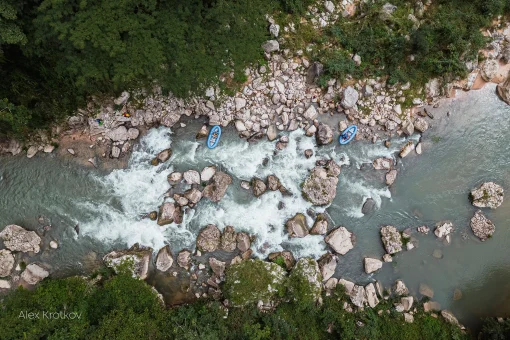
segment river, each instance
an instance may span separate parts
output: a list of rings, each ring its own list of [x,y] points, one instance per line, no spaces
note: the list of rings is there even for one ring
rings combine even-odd
[[[485,181],[494,181],[506,188],[510,188],[510,108],[496,97],[493,85],[451,102],[447,102],[435,111],[432,128],[425,132],[422,156],[412,155],[398,161],[399,176],[390,189],[384,183],[384,171],[373,170],[370,164],[377,157],[397,157],[397,152],[406,141],[404,137],[393,138],[389,149],[381,143],[355,142],[343,147],[337,143],[317,148],[314,139],[299,131],[290,132],[289,147],[275,155],[275,143],[265,140],[251,144],[238,138],[233,128],[225,129],[220,146],[212,151],[193,138],[201,123],[190,121],[187,127],[173,131],[167,128],[151,129],[135,147],[127,168],[106,172],[79,167],[71,158],[40,153],[30,160],[23,155],[0,158],[0,225],[17,224],[42,233],[42,225],[51,224],[44,242],[54,239],[60,244],[59,250],[45,251],[32,259],[52,265],[56,276],[86,273],[96,267],[102,255],[114,248],[124,248],[137,242],[157,249],[168,243],[175,254],[182,248],[193,248],[197,232],[207,224],[230,225],[257,235],[253,250],[259,258],[279,249],[291,249],[297,257],[308,256],[318,257],[326,251],[322,236],[308,236],[302,239],[288,239],[283,227],[286,220],[299,212],[304,213],[313,206],[301,198],[300,185],[317,159],[331,158],[343,165],[336,198],[329,207],[314,210],[327,213],[335,225],[343,225],[357,236],[355,248],[340,259],[336,275],[362,284],[378,279],[388,286],[400,277],[417,296],[419,283],[425,283],[434,290],[434,300],[452,311],[466,324],[475,324],[480,315],[510,315],[510,198],[496,210],[484,212],[497,225],[494,237],[484,242],[477,241],[469,227],[469,221],[476,209],[468,201],[469,190]],[[225,197],[217,204],[202,200],[195,209],[187,211],[182,225],[159,226],[153,221],[139,218],[140,214],[157,209],[169,187],[167,176],[171,171],[200,170],[207,165],[214,165],[235,177]],[[451,220],[455,227],[451,245],[446,245],[431,232],[427,235],[413,234],[419,243],[418,248],[400,253],[378,273],[370,275],[363,272],[362,260],[364,256],[381,257],[384,253],[379,233],[380,226],[391,224],[402,230],[423,225],[432,226],[442,220]],[[249,180],[255,176],[262,178],[275,174],[293,195],[283,197],[279,192],[268,192],[258,198],[238,186],[241,180]],[[173,155],[170,161],[154,168],[150,163],[156,152],[172,147]],[[366,216],[361,213],[361,206],[368,196],[375,200],[377,209]],[[314,156],[307,160],[302,153],[309,148],[314,149]],[[453,301],[454,289],[461,289],[462,299]],[[443,252],[441,260],[431,256],[434,250]],[[81,227],[79,236],[73,231],[76,223]],[[38,216],[45,216],[45,223],[38,222]],[[277,208],[280,202],[284,203],[284,209]],[[419,134],[410,137],[417,142]]]

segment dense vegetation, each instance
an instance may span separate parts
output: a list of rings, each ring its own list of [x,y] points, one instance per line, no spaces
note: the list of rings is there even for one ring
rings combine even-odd
[[[440,318],[436,318],[421,312],[415,316],[415,323],[404,323],[402,314],[392,311],[378,315],[377,310],[392,310],[391,303],[385,302],[375,310],[368,309],[364,312],[348,313],[343,310],[343,302],[347,299],[340,290],[330,297],[324,297],[324,304],[320,306],[305,300],[283,303],[273,313],[260,313],[253,304],[246,307],[225,309],[219,301],[205,301],[165,310],[150,286],[125,274],[120,274],[93,286],[80,278],[44,280],[33,292],[20,288],[6,297],[0,310],[0,339],[179,339],[409,339],[459,339],[466,338],[457,327],[448,324]],[[56,312],[65,310],[69,313],[81,313],[81,318],[58,320],[43,319],[43,311]],[[20,318],[20,311],[39,313],[39,319]]]
[[[318,32],[299,19],[307,16],[307,8],[314,0],[120,0],[116,1],[106,0],[0,0],[0,130],[0,134],[24,136],[35,128],[45,127],[55,120],[69,115],[91,95],[109,95],[120,90],[146,85],[155,80],[166,90],[182,97],[202,92],[210,83],[232,88],[245,80],[243,70],[246,65],[263,59],[261,43],[270,37],[267,28],[266,14],[273,13],[280,24],[295,23],[297,32],[285,37],[284,46],[305,49],[311,42],[316,47],[310,54],[310,58],[323,62],[326,72],[324,80],[331,76],[342,79],[348,75],[360,78],[387,75],[391,83],[413,81],[419,84],[432,77],[445,75],[449,79],[466,73],[465,61],[476,59],[477,50],[485,43],[479,28],[486,26],[494,16],[507,12],[510,8],[510,0],[437,0],[426,10],[419,26],[409,18],[409,14],[418,14],[413,1],[399,0],[390,1],[398,8],[390,15],[380,15],[386,0],[362,1],[356,15],[351,18],[340,18],[334,25]],[[356,66],[351,57],[354,52],[362,57],[362,65]],[[409,55],[414,55],[414,61],[408,61]]]

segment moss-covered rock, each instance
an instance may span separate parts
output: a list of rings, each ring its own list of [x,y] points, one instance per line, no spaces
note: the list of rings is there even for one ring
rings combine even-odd
[[[236,306],[255,304],[262,300],[264,305],[275,305],[284,295],[285,290],[286,274],[285,270],[276,263],[265,262],[260,260],[248,260],[232,266],[227,271],[224,293],[231,303]]]
[[[320,299],[321,293],[321,286],[322,278],[317,261],[309,258],[300,258],[288,278],[288,292],[291,298],[303,302],[314,302]]]

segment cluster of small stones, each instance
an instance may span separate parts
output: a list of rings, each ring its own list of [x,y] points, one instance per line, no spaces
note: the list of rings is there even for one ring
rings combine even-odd
[[[49,276],[49,266],[40,263],[32,262],[30,258],[41,251],[41,247],[42,239],[35,231],[28,231],[22,227],[17,225],[8,225],[0,233],[0,238],[3,242],[4,248],[0,250],[0,291],[13,289],[19,286],[35,285],[40,281]],[[53,240],[48,244],[48,249],[55,249],[59,245]]]

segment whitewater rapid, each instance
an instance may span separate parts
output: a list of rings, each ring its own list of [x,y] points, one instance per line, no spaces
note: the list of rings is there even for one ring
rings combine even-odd
[[[96,179],[108,194],[109,200],[99,202],[78,200],[79,208],[87,211],[87,217],[81,225],[82,236],[88,236],[107,244],[121,243],[130,246],[136,243],[158,249],[169,243],[175,250],[186,248],[193,249],[198,231],[207,224],[215,224],[221,229],[228,225],[234,226],[237,231],[244,231],[257,236],[252,248],[256,256],[265,257],[269,252],[291,249],[297,257],[309,256],[318,257],[327,250],[322,236],[310,235],[302,239],[288,239],[284,226],[286,221],[297,213],[305,214],[309,226],[313,225],[313,219],[305,213],[312,208],[316,213],[327,212],[328,207],[314,207],[302,197],[300,186],[318,159],[332,159],[342,166],[338,190],[346,199],[331,203],[343,213],[352,217],[362,217],[361,206],[367,198],[371,197],[379,208],[383,199],[391,199],[391,194],[386,186],[376,185],[369,180],[356,175],[362,165],[378,157],[394,157],[395,153],[406,140],[402,138],[393,142],[392,147],[388,149],[380,142],[376,144],[361,144],[356,148],[342,148],[335,143],[318,149],[314,138],[308,137],[300,129],[290,133],[288,147],[275,153],[275,142],[264,141],[249,143],[235,136],[224,135],[220,146],[212,150],[206,148],[199,142],[184,139],[172,141],[172,129],[161,127],[150,130],[135,148],[126,169],[115,170],[106,176],[94,175]],[[141,219],[140,215],[155,210],[166,200],[173,201],[164,195],[170,187],[166,177],[174,170],[184,171],[190,169],[200,170],[208,165],[214,165],[219,169],[228,173],[234,178],[222,201],[215,203],[203,198],[195,208],[185,210],[183,223],[166,225],[162,227],[147,219]],[[278,191],[268,191],[258,198],[241,188],[239,184],[241,180],[250,180],[254,177],[264,179],[269,175],[276,175],[291,195],[283,195]],[[170,160],[157,166],[151,166],[150,161],[157,153],[166,148],[172,148],[173,154]],[[314,149],[314,155],[308,159],[303,155],[306,149]],[[336,216],[330,216],[335,224]],[[345,168],[353,170],[345,172]]]

